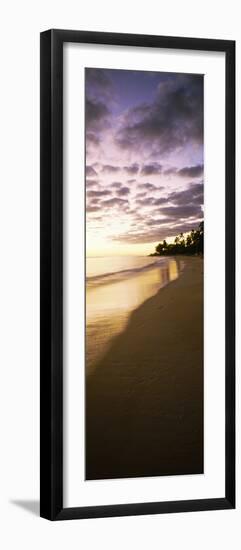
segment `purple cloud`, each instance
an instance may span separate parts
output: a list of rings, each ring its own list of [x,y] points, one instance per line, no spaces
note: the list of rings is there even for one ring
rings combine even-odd
[[[153,200],[153,204],[157,206],[160,205],[164,204],[168,202],[169,202],[169,198],[167,197],[161,197],[157,199],[155,199]]]
[[[91,132],[87,132],[86,135],[86,141],[87,145],[91,145],[98,146],[100,142],[100,139],[95,133]]]
[[[91,205],[87,205],[86,208],[86,212],[91,213],[91,212],[95,212],[99,211],[99,207],[100,209],[99,205],[95,204],[97,205],[95,205],[89,204]]]
[[[101,202],[101,206],[104,207],[108,207],[106,208],[118,206],[119,207],[128,207],[129,205],[129,204],[128,200],[117,198],[113,198],[111,199],[104,200]]]
[[[202,213],[201,206],[186,204],[188,205],[174,206],[166,207],[162,209],[162,214],[178,221],[180,219],[192,217],[202,215]]]
[[[93,101],[87,98],[86,101],[86,112],[85,110],[86,118],[86,126],[88,130],[91,129],[95,129],[99,130],[106,124],[108,115],[109,115],[109,111],[105,104],[100,101]],[[92,140],[94,133],[88,135],[92,135]]]
[[[162,165],[161,165],[158,163],[153,163],[145,165],[144,165],[141,170],[141,175],[154,175],[161,174],[162,172]]]
[[[161,186],[158,187],[153,184],[149,183],[144,183],[139,185],[139,188],[146,189],[148,191],[154,191],[158,189],[159,190],[163,189],[163,187]]]
[[[119,131],[116,139],[118,144],[123,148],[137,150],[140,146],[155,145],[155,149],[161,153],[172,151],[189,142],[203,143],[203,79],[202,75],[190,75],[176,74],[174,79],[168,79],[160,82],[155,99],[152,103],[143,103],[129,109],[124,125]]]
[[[102,172],[103,172],[107,174],[109,174],[116,173],[120,171],[120,167],[118,166],[107,164],[102,166]]]
[[[86,68],[85,72],[86,80],[86,86],[88,93],[94,96],[98,95],[104,98],[109,98],[113,92],[113,87],[112,82],[107,73],[104,69],[90,68]]]
[[[177,173],[177,169],[174,167],[170,167],[172,168],[168,168],[164,170],[163,171],[163,175],[167,176],[170,175],[175,175]]]
[[[121,182],[113,182],[111,185],[111,187],[115,188],[119,188],[123,185],[122,184]]]
[[[149,206],[154,204],[154,200],[156,200],[152,197],[147,197],[145,198],[136,200],[136,203],[141,206]]]
[[[97,173],[93,167],[89,165],[86,166],[86,172],[85,170],[86,176],[93,178],[92,177],[98,176],[97,175]]]
[[[177,174],[182,177],[189,177],[193,178],[201,176],[203,173],[203,166],[201,163],[200,165],[192,166],[188,166],[181,169],[177,171]]]
[[[139,169],[139,164],[135,163],[133,164],[132,164],[128,166],[124,166],[123,168],[129,175],[136,174],[138,173]]]
[[[130,189],[127,187],[121,187],[120,189],[116,191],[117,195],[120,196],[128,195],[130,193]]]
[[[96,190],[87,191],[87,197],[93,198],[91,197],[97,197],[106,196],[111,194],[111,191],[107,189],[102,189],[104,190]]]
[[[184,190],[179,192],[175,192],[171,193],[168,197],[170,202],[174,203],[179,205],[192,204],[202,205],[204,200],[203,194],[204,190],[203,188],[203,184],[199,183],[191,183],[188,188]]]

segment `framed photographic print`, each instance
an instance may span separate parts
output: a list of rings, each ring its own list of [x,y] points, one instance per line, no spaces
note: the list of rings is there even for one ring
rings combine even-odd
[[[235,45],[233,41],[61,30],[41,32],[41,431],[41,516],[51,520],[224,509],[235,508]]]

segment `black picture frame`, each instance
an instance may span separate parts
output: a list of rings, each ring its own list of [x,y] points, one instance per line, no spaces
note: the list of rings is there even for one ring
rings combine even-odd
[[[41,363],[40,386],[41,423],[40,430],[40,516],[51,520],[60,520],[146,514],[173,513],[179,512],[230,509],[235,507],[235,45],[234,41],[142,35],[105,33],[67,30],[49,30],[41,34],[41,86],[40,90],[41,106],[41,260]],[[225,231],[225,275],[226,325],[225,388],[225,497],[221,498],[111,505],[68,508],[63,508],[63,355],[62,351],[63,337],[63,133],[63,46],[65,42],[79,43],[205,51],[214,52],[224,52],[226,57],[226,113],[225,144],[226,152]]]

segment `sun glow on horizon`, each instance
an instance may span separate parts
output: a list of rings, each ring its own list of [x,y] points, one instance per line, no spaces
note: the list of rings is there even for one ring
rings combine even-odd
[[[128,244],[116,242],[114,243],[109,240],[103,240],[99,237],[99,241],[91,246],[90,241],[86,249],[86,257],[89,258],[95,257],[116,256],[147,256],[155,252],[156,246],[164,239],[160,239],[154,242],[150,243]],[[170,237],[166,237],[165,241],[166,240],[168,244],[174,243],[175,236]],[[183,233],[185,239],[188,233],[188,232]]]
[[[137,244],[131,244],[127,245],[119,243],[117,243],[114,245],[110,244],[105,246],[99,247],[95,247],[87,249],[86,254],[87,258],[95,257],[108,256],[146,256],[150,254],[155,251],[155,247],[157,246],[158,242],[157,243]]]

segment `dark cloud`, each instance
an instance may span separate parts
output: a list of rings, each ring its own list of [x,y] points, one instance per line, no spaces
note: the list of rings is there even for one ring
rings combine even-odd
[[[162,172],[162,165],[161,165],[158,163],[151,163],[153,164],[148,164],[143,166],[141,170],[141,175],[154,175],[161,174]]]
[[[163,171],[163,175],[168,176],[168,175],[172,175],[176,174],[177,170],[174,166],[173,168],[168,168]]]
[[[111,187],[116,188],[120,188],[122,185],[122,183],[117,181],[115,183],[114,181],[111,185]]]
[[[126,181],[128,182],[126,183],[131,184],[136,182],[136,179],[130,179]]]
[[[104,69],[90,68],[85,68],[86,84],[86,88],[90,94],[96,94],[101,95],[104,97],[109,97],[112,92],[113,94],[113,86],[111,81],[107,74],[107,73]]]
[[[104,190],[95,190],[87,191],[87,197],[90,198],[95,197],[99,197],[111,195],[111,191],[107,189],[102,189]]]
[[[95,130],[101,130],[105,126],[106,126],[109,114],[109,111],[105,104],[100,101],[94,100],[96,101],[86,98],[85,106],[86,110],[85,109],[86,119],[86,126],[88,135],[92,134],[92,141],[93,139],[93,132],[89,132],[90,129]]]
[[[148,205],[159,206],[167,203],[171,203],[177,206],[194,206],[192,205],[199,206],[203,205],[203,184],[191,183],[187,189],[178,192],[174,192],[164,197],[154,198],[156,197],[149,197],[145,199],[136,201],[143,206]],[[136,198],[141,199],[141,194],[137,193]],[[140,188],[141,187],[146,184],[141,184]],[[142,195],[146,197],[146,193]],[[178,211],[176,209],[176,214]]]
[[[96,205],[98,203],[99,205],[99,197],[88,197],[88,204],[92,205]]]
[[[131,175],[133,174],[137,174],[139,170],[139,165],[137,163],[133,163],[133,164],[126,166],[123,167],[123,168],[127,173]]]
[[[107,173],[107,174],[116,173],[120,171],[120,168],[121,167],[117,166],[106,164],[107,165],[102,165],[102,172]]]
[[[136,202],[138,205],[143,206],[148,206],[153,205],[154,201],[154,198],[152,197],[148,197],[141,199],[137,199]]]
[[[86,207],[86,212],[95,212],[99,211],[99,205],[88,204]]]
[[[139,188],[144,189],[146,189],[148,191],[154,191],[158,189],[159,190],[163,189],[163,187],[157,187],[153,184],[149,183],[144,183],[139,185]]]
[[[129,204],[128,200],[123,199],[119,198],[114,198],[110,199],[104,200],[101,202],[101,206],[104,207],[108,207],[106,208],[118,206],[119,207],[125,208],[129,206]]]
[[[168,198],[170,202],[179,205],[193,204],[198,205],[203,205],[204,199],[203,195],[204,189],[203,184],[201,183],[191,183],[188,188],[182,191],[178,192],[174,192],[170,194]]]
[[[86,135],[86,143],[87,145],[91,145],[98,146],[100,142],[100,139],[95,133],[91,132],[87,132]]]
[[[91,165],[87,165],[86,167],[86,171],[85,172],[87,177],[92,177],[90,178],[97,176],[97,172],[95,170]]]
[[[153,203],[156,206],[164,204],[168,202],[169,202],[169,198],[167,197],[161,197],[159,198],[154,200]]]
[[[174,219],[178,221],[184,218],[188,218],[196,216],[200,216],[202,213],[201,206],[195,205],[185,204],[187,205],[175,206],[168,206],[163,208],[162,210],[162,214],[170,219]]]
[[[122,196],[126,195],[130,193],[130,189],[127,187],[121,187],[116,193],[119,195],[117,196]]]
[[[177,171],[177,174],[182,177],[188,177],[193,178],[201,176],[203,173],[203,165],[197,165],[195,166],[191,166],[185,167]]]
[[[119,131],[116,139],[119,145],[124,148],[137,150],[141,147],[149,144],[156,152],[165,153],[172,151],[185,145],[190,142],[199,144],[203,144],[203,77],[200,75],[179,75],[160,83],[154,103],[140,105],[129,110],[125,118],[124,125]]]

